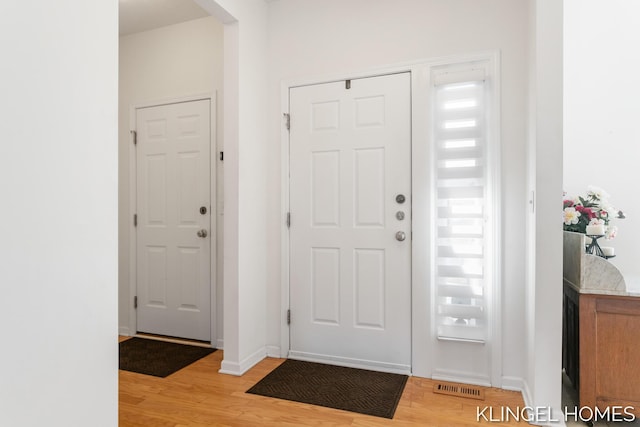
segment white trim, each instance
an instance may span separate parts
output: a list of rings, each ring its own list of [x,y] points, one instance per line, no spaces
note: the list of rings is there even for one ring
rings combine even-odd
[[[151,340],[173,343],[188,345],[205,348],[216,348],[210,343],[190,340],[188,339],[177,338],[161,336],[157,336],[150,334],[141,333],[133,335],[134,337]]]
[[[290,346],[290,330],[286,315],[287,311],[290,307],[289,256],[290,258],[289,241],[289,228],[287,225],[287,214],[290,210],[289,173],[289,131],[286,127],[284,118],[280,125],[281,145],[281,235],[281,274],[282,282],[281,286],[280,329],[280,357],[286,358],[288,354]],[[290,114],[289,95],[289,85],[284,82],[281,85],[281,104],[283,107],[283,114]]]
[[[199,93],[195,94],[176,97],[162,98],[155,99],[139,102],[131,105],[135,114],[135,110],[143,108],[154,107],[173,104],[197,101],[202,100],[209,100],[215,103],[216,99],[216,92],[203,93]],[[135,124],[135,115],[133,123]]]
[[[413,72],[425,67],[432,67],[442,65],[447,65],[457,63],[484,60],[498,53],[494,50],[490,50],[465,54],[461,54],[410,61],[378,67],[374,67],[367,70],[345,71],[337,73],[327,74],[287,80],[282,83],[283,87],[287,88],[311,85],[345,80],[347,78],[351,79],[364,78],[406,72]],[[287,107],[284,111],[288,111]]]
[[[503,293],[502,278],[503,255],[502,246],[502,203],[501,196],[502,180],[501,155],[502,151],[501,130],[501,84],[500,63],[501,57],[499,51],[487,56],[491,62],[492,84],[492,92],[489,123],[490,139],[488,159],[494,163],[490,166],[490,172],[493,207],[492,206],[493,222],[492,226],[493,232],[493,251],[495,255],[493,261],[492,284],[490,303],[490,309],[492,313],[492,320],[489,326],[489,333],[491,349],[491,382],[494,387],[502,387],[502,365],[503,359],[502,336],[502,297]]]
[[[291,359],[322,363],[329,362],[334,365],[364,369],[370,369],[378,371],[400,374],[407,375],[411,375],[411,367],[408,365],[392,364],[366,360],[316,354],[312,353],[293,351],[289,351],[289,358]]]
[[[130,104],[129,111],[129,140],[128,144],[129,148],[129,211],[127,220],[129,224],[129,297],[127,304],[129,311],[129,335],[137,333],[137,316],[133,301],[137,293],[137,237],[136,228],[133,223],[133,217],[137,210],[137,170],[136,166],[137,162],[136,150],[132,133],[136,128],[136,107]]]
[[[496,165],[493,176],[495,217],[493,226],[496,232],[495,249],[498,256],[495,266],[492,294],[494,300],[492,304],[493,316],[489,329],[491,340],[491,378],[474,377],[467,374],[447,372],[444,376],[451,378],[467,378],[475,384],[502,386],[502,321],[501,302],[502,286],[500,273],[502,268],[500,208],[500,153],[501,149],[500,96],[500,53],[494,50],[420,60],[363,70],[308,77],[283,81],[281,85],[281,104],[283,113],[290,113],[289,92],[290,88],[329,82],[407,72],[411,73],[411,92],[412,120],[411,127],[412,149],[412,228],[414,236],[412,240],[412,307],[411,369],[413,375],[428,378],[433,376],[432,354],[430,349],[433,333],[429,310],[424,310],[424,305],[418,306],[421,302],[431,307],[431,287],[424,285],[430,283],[427,262],[431,254],[430,239],[420,240],[419,233],[424,232],[429,236],[431,219],[431,195],[421,198],[416,196],[416,181],[427,179],[427,185],[432,182],[431,172],[415,164],[418,158],[430,159],[429,145],[430,140],[425,113],[429,113],[431,108],[428,100],[419,97],[427,92],[430,82],[430,69],[435,66],[478,61],[490,61],[495,82],[491,130],[494,139],[493,148],[497,150]],[[283,123],[281,129],[281,216],[283,220],[281,224],[281,313],[286,313],[290,305],[289,296],[290,289],[289,274],[289,231],[286,225],[286,215],[290,208],[289,199],[289,133]],[[280,355],[286,358],[290,346],[289,327],[283,314],[281,324]],[[413,219],[419,210],[422,218],[429,218],[424,227],[417,226]],[[428,333],[417,333],[424,330]]]
[[[502,389],[512,391],[517,391],[522,393],[524,399],[524,391],[526,386],[523,378],[519,377],[503,376],[502,379]]]
[[[120,326],[119,329],[119,335],[122,336],[131,336],[130,330],[128,327],[124,326]]]
[[[210,203],[209,230],[216,230],[209,234],[213,237],[210,240],[210,337],[210,341],[212,345],[217,344],[218,339],[217,332],[217,324],[218,312],[217,297],[218,241],[218,237],[220,230],[218,226],[218,209],[217,182],[218,141],[217,136],[218,132],[217,113],[218,106],[217,97],[217,90],[209,94],[210,130],[210,145],[209,149],[210,155],[210,178],[209,182],[210,188]]]
[[[527,382],[522,378],[518,377],[504,376],[502,378],[502,388],[505,390],[520,392],[523,398],[525,408],[533,408],[534,406],[533,402]],[[558,422],[551,423],[544,423],[540,424],[539,421],[535,424],[530,423],[530,425],[538,425],[560,427],[566,426],[566,417],[563,410],[561,410],[566,408],[552,408],[552,416],[558,420]]]
[[[489,223],[487,233],[492,237],[489,241],[490,269],[487,273],[487,284],[485,290],[487,294],[487,310],[489,317],[486,331],[487,337],[485,342],[487,353],[483,358],[486,368],[482,375],[469,372],[460,372],[431,365],[433,378],[446,379],[458,378],[457,382],[466,382],[497,387],[502,387],[502,273],[502,261],[503,257],[501,245],[502,231],[500,198],[501,194],[501,170],[500,163],[501,145],[500,136],[501,132],[500,113],[500,54],[497,50],[468,56],[459,56],[439,65],[452,70],[459,70],[459,66],[474,63],[483,63],[491,86],[485,89],[491,91],[490,103],[487,117],[488,129],[487,168],[487,185],[492,217]],[[430,271],[434,271],[432,254],[436,244],[435,240],[429,237],[427,242],[419,241],[425,233],[415,235],[416,254],[421,260],[428,259],[431,266]],[[428,218],[429,226],[428,236],[436,235],[433,217],[435,213],[435,203],[431,194],[428,209],[423,212],[414,210],[414,215],[418,215],[422,218]],[[436,347],[441,340],[436,340],[437,335],[433,305],[430,305],[428,323],[430,327],[431,341],[434,361],[437,356]],[[417,181],[414,190],[432,188],[435,181],[435,171],[431,171],[427,177]],[[433,165],[433,129],[427,129],[429,152],[421,159]],[[425,78],[429,87],[433,86],[431,70],[435,67],[431,64],[425,64]],[[416,279],[423,283],[432,283],[434,277],[430,274]],[[429,297],[433,304],[436,290],[435,286],[430,286]],[[433,107],[430,103],[424,117],[431,117]],[[430,256],[419,255],[419,251]],[[421,243],[429,247],[420,247]],[[453,340],[461,343],[465,340]]]
[[[267,346],[266,349],[266,353],[267,357],[276,358],[282,358],[281,355],[281,350],[279,346]]]
[[[426,64],[421,64],[412,70],[412,122],[411,126],[412,150],[411,156],[412,184],[412,207],[411,211],[412,229],[412,367],[413,375],[426,378],[430,378],[432,374],[432,347],[431,316],[428,308],[432,306],[432,295],[429,279],[429,262],[424,262],[431,259],[431,246],[430,241],[432,217],[431,207],[432,203],[430,192],[419,191],[420,188],[430,188],[433,174],[430,168],[424,167],[423,161],[431,162],[431,155],[429,143],[429,127],[427,117],[430,117],[431,105],[428,96],[416,96],[428,93],[430,85],[430,66]],[[413,218],[421,218],[425,221],[414,221]],[[420,334],[416,331],[425,331]]]
[[[558,419],[558,422],[551,423],[551,422],[546,423],[542,423],[538,420],[532,419],[529,425],[544,426],[562,427],[566,426],[564,412],[559,408],[551,408],[552,415]],[[532,398],[528,384],[524,379],[520,379],[515,377],[511,377],[514,381],[519,379],[521,382],[521,390],[524,402],[524,408],[536,408],[533,398]],[[503,381],[507,380],[508,377],[504,377]]]
[[[218,209],[217,184],[217,92],[199,94],[134,103],[129,106],[129,199],[129,279],[129,323],[128,328],[121,325],[120,330],[127,330],[127,336],[135,335],[137,331],[137,312],[133,305],[133,300],[137,293],[137,262],[136,255],[137,249],[136,228],[133,224],[133,215],[137,213],[137,171],[136,166],[137,162],[136,153],[132,132],[137,129],[136,116],[137,109],[202,100],[208,100],[210,107],[210,142],[210,203],[209,230],[216,230],[210,233],[213,238],[209,239],[210,247],[210,342],[218,344],[217,333],[217,243],[219,231],[217,216]]]
[[[226,374],[238,376],[241,376],[254,366],[261,361],[267,356],[267,352],[265,347],[262,347],[252,354],[238,363],[225,360],[222,361],[220,370],[218,372],[222,374]]]
[[[531,395],[529,387],[527,382],[523,378],[522,385],[522,394],[525,406],[529,407],[533,407],[534,402]]]
[[[281,224],[281,275],[282,279],[281,292],[281,313],[286,313],[290,306],[289,258],[290,254],[289,242],[289,229],[286,224],[286,217],[290,209],[289,172],[289,133],[283,120],[281,127],[281,163],[282,167],[281,178],[281,213],[283,220]],[[379,68],[374,71],[366,71],[321,77],[300,79],[281,82],[281,100],[283,113],[290,113],[289,92],[291,88],[325,83],[333,81],[341,81],[347,78],[352,79],[372,77],[408,72],[412,75],[415,67],[400,65]],[[286,324],[286,314],[281,317],[281,357],[295,358],[312,361],[330,360],[333,364],[358,367],[367,366],[383,371],[411,374],[411,366],[397,365],[388,365],[389,369],[379,362],[358,361],[353,365],[349,364],[351,359],[344,359],[319,355],[312,355],[307,358],[304,353],[290,351],[290,327]],[[411,346],[410,353],[413,359],[414,338],[418,335],[413,333],[414,328],[412,323]],[[414,99],[414,90],[412,86],[411,91],[411,98]],[[413,311],[413,298],[409,309]],[[414,284],[412,275],[412,293]],[[412,138],[411,144],[413,148],[414,143]]]
[[[443,381],[477,385],[487,387],[492,387],[489,376],[476,374],[472,372],[455,370],[435,369],[433,372],[432,379]]]
[[[224,348],[224,340],[222,339],[217,339],[216,342],[215,348],[219,350],[223,350]]]

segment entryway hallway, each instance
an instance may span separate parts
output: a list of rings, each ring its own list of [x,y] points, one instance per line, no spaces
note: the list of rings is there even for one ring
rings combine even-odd
[[[386,426],[444,427],[463,426],[477,426],[478,407],[494,406],[493,414],[499,414],[501,407],[508,406],[514,410],[525,407],[520,393],[491,388],[486,389],[484,401],[433,394],[433,380],[415,377],[409,378],[393,420],[259,396],[245,393],[252,386],[286,359],[266,358],[241,377],[218,374],[224,351],[218,351],[165,378],[159,378],[119,370],[119,427],[143,427],[266,426],[365,426],[369,427]],[[519,424],[512,422],[500,424],[506,426]]]

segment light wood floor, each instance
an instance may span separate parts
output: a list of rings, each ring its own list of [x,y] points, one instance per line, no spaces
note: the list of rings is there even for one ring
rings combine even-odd
[[[494,406],[494,414],[499,414],[501,406],[524,407],[520,393],[487,388],[485,401],[446,396],[432,393],[433,381],[415,377],[409,378],[393,420],[386,419],[249,394],[244,392],[285,360],[267,358],[241,377],[218,374],[223,353],[219,350],[166,378],[158,378],[119,370],[119,427],[154,427],[213,426],[359,426],[364,427],[387,426],[440,426],[444,427],[477,426],[476,416],[478,407]],[[512,422],[499,425],[510,425],[517,424]]]

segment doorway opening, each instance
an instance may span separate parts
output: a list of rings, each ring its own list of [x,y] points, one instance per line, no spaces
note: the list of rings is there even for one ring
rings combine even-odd
[[[183,10],[176,12],[168,2],[128,2],[120,6],[119,93],[119,255],[119,334],[134,335],[140,330],[138,326],[138,311],[142,303],[139,286],[136,234],[143,219],[139,211],[141,207],[136,190],[137,182],[136,153],[132,131],[139,130],[135,124],[138,112],[160,105],[175,105],[189,101],[209,99],[208,125],[209,134],[208,171],[198,172],[207,176],[209,189],[208,201],[197,205],[196,218],[192,221],[207,219],[206,227],[199,227],[196,232],[204,228],[208,236],[194,238],[210,242],[208,261],[211,267],[195,261],[193,245],[181,243],[182,268],[183,278],[190,271],[209,271],[207,281],[211,288],[208,303],[211,314],[207,323],[209,331],[205,334],[213,347],[222,348],[222,287],[216,285],[222,283],[223,205],[223,164],[219,157],[222,150],[222,113],[219,107],[223,84],[223,23],[193,2],[177,2]],[[198,303],[182,307],[181,314],[192,314],[200,309],[202,298],[198,297]],[[179,161],[184,165],[197,162],[189,155]],[[150,258],[159,261],[162,251],[157,248]],[[161,270],[153,268],[151,273],[163,278]],[[187,120],[183,120],[182,127],[194,126]],[[123,13],[132,13],[134,19],[128,19]],[[208,210],[204,215],[199,212],[202,206]],[[190,191],[180,191],[183,199]],[[131,29],[132,22],[139,27]],[[143,8],[132,11],[131,7]],[[169,10],[160,10],[165,5]],[[191,173],[185,165],[185,171]]]

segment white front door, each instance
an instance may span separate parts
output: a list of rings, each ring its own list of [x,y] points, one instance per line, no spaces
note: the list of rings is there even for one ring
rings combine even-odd
[[[411,194],[410,73],[389,75],[292,88],[290,92],[290,213],[290,302],[291,316],[289,357],[386,371],[408,373],[411,367]]]
[[[207,341],[211,341],[211,248],[212,242],[210,186],[210,102],[208,99],[136,109],[137,140],[136,150],[137,186],[137,331]]]

